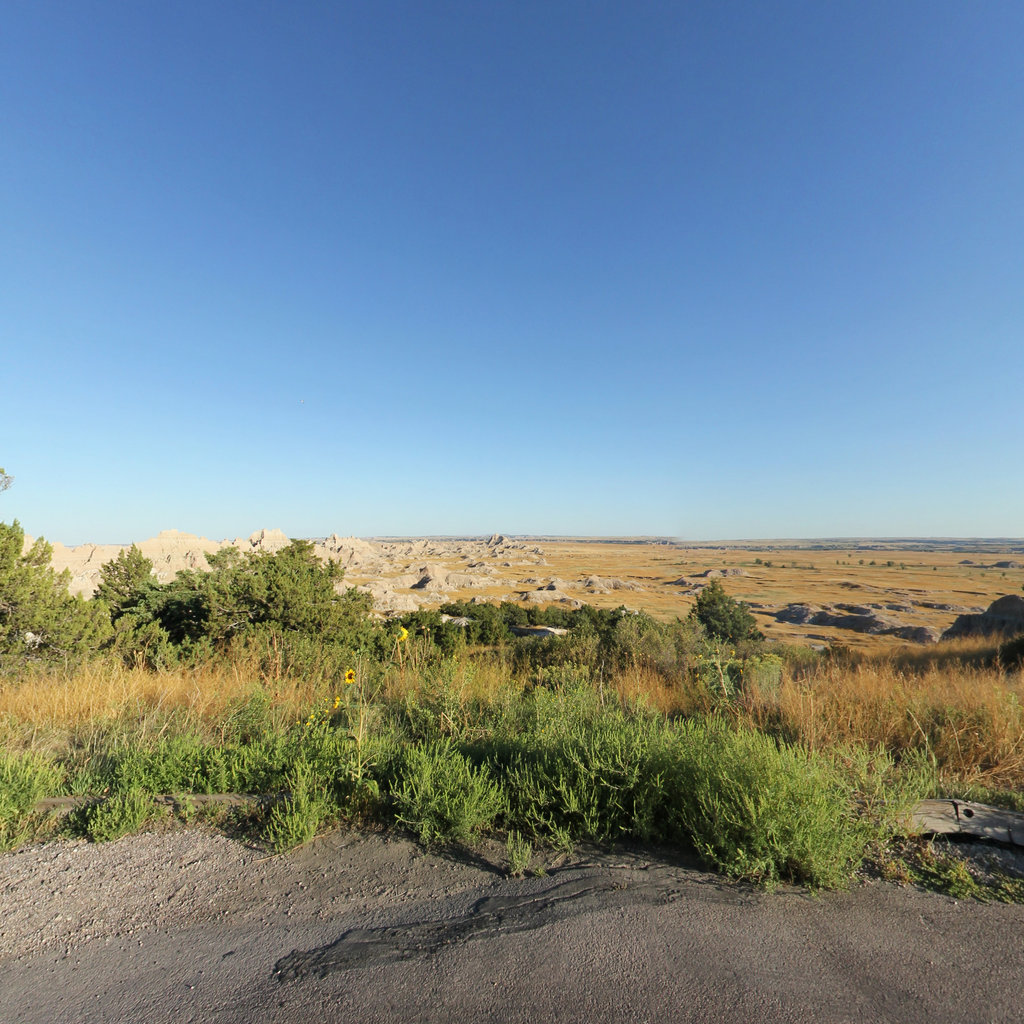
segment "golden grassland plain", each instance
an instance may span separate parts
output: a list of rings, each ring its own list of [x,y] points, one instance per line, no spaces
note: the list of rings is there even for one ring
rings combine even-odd
[[[481,588],[447,595],[452,599],[509,598],[509,579],[518,576],[522,589],[549,578],[578,581],[594,575],[637,586],[598,594],[571,589],[572,597],[599,606],[643,609],[664,622],[687,616],[696,598],[679,580],[701,582],[709,570],[741,570],[720,579],[730,596],[753,603],[759,626],[770,640],[842,650],[847,654],[787,668],[780,685],[765,691],[749,686],[729,710],[736,719],[819,749],[855,740],[896,752],[914,748],[942,765],[945,777],[963,784],[1024,788],[1024,668],[1009,673],[992,663],[996,640],[969,639],[925,645],[837,628],[780,623],[758,605],[865,603],[899,603],[912,610],[898,616],[902,623],[945,629],[957,613],[916,604],[983,607],[1004,594],[1021,592],[1024,570],[991,568],[997,561],[1021,561],[1020,549],[974,550],[848,547],[827,550],[767,544],[761,547],[677,545],[664,542],[539,540],[543,563],[505,568],[500,593]],[[187,727],[214,734],[232,710],[258,687],[268,696],[274,718],[283,725],[302,719],[332,692],[328,678],[279,678],[255,663],[219,662],[155,672],[103,659],[66,674],[47,672],[11,684],[0,681],[0,739],[12,749],[54,751],[83,741],[83,729],[121,721],[142,737]],[[626,701],[639,700],[664,714],[698,712],[708,693],[686,675],[671,679],[648,664],[620,667],[605,684]],[[501,660],[462,658],[448,667],[449,683],[462,699],[496,700],[504,687],[524,684]],[[421,688],[434,670],[414,637],[402,665],[357,666],[382,698],[400,698]]]
[[[1024,562],[1021,546],[891,547],[851,543],[848,547],[820,550],[806,543],[766,542],[762,545],[691,545],[606,540],[542,539],[536,544],[543,553],[544,565],[520,565],[501,569],[504,579],[495,586],[448,592],[451,600],[499,600],[510,597],[509,582],[525,591],[550,578],[576,582],[591,575],[622,580],[639,588],[612,590],[608,594],[569,589],[569,596],[599,607],[641,609],[664,622],[689,614],[697,596],[691,585],[708,581],[701,575],[711,570],[738,570],[742,575],[728,575],[720,581],[730,596],[751,604],[760,628],[770,640],[821,645],[839,643],[864,652],[897,651],[907,644],[894,636],[860,633],[843,628],[778,622],[772,611],[794,602],[820,606],[842,604],[900,604],[910,610],[888,613],[902,625],[931,627],[940,632],[951,625],[959,612],[924,605],[946,605],[959,610],[982,609],[1003,595],[1022,592],[1024,569],[993,567],[1000,562]],[[352,571],[347,578],[362,584],[374,578]]]
[[[378,622],[373,645],[348,648],[333,660],[329,645],[312,645],[303,661],[283,662],[276,642],[243,644],[158,668],[103,655],[72,668],[42,667],[0,680],[0,777],[18,782],[5,804],[0,786],[0,850],[65,829],[99,840],[138,830],[156,814],[151,793],[284,793],[243,813],[233,824],[274,850],[289,849],[341,821],[399,821],[426,841],[506,829],[509,870],[522,870],[516,842],[564,849],[581,837],[652,836],[651,821],[676,821],[663,807],[681,807],[699,847],[721,871],[767,882],[784,878],[817,886],[846,885],[858,863],[898,881],[932,877],[931,855],[902,839],[909,802],[928,796],[960,797],[1024,811],[1024,666],[997,658],[997,638],[974,637],[924,644],[837,628],[779,623],[773,612],[787,604],[895,606],[900,624],[945,629],[961,609],[980,608],[1020,587],[1024,571],[995,564],[1017,561],[1017,552],[886,547],[682,546],[667,542],[534,540],[495,556],[494,594],[487,592],[478,552],[453,547],[431,567],[430,579],[470,580],[466,593],[411,594],[423,609],[456,598],[544,600],[545,592],[604,607],[644,609],[665,626],[639,616],[608,616],[608,634],[572,630],[564,639],[506,638],[491,645],[436,642],[460,630]],[[769,641],[724,642],[683,622],[703,584],[718,578],[731,596],[750,602]],[[940,860],[939,889],[1002,899],[1024,899],[1019,877],[962,876],[964,865]],[[688,764],[717,800],[737,793],[737,827],[720,834],[682,798],[695,788],[677,781]],[[61,820],[34,802],[67,792],[89,800]],[[576,780],[553,810],[545,788],[548,770]],[[649,801],[620,816],[619,787],[628,784]],[[408,583],[418,578],[393,558],[385,571]],[[538,804],[512,802],[506,784]],[[530,754],[502,760],[513,748]],[[749,777],[749,757],[762,766]]]

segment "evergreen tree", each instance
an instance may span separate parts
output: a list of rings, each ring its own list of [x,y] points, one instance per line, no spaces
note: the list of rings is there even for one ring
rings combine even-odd
[[[201,584],[209,608],[207,634],[216,642],[242,634],[258,626],[272,627],[285,633],[298,633],[332,642],[340,642],[357,649],[368,637],[371,600],[367,594],[351,589],[340,593],[338,586],[345,572],[337,562],[318,560],[312,542],[296,539],[287,547],[273,554],[259,552],[242,554],[233,548],[226,548],[208,557],[212,570]]]
[[[67,665],[94,653],[110,633],[110,624],[104,607],[69,595],[70,573],[55,573],[51,565],[52,547],[40,538],[24,553],[24,531],[16,520],[10,525],[0,522],[0,667],[6,671],[17,670],[32,662]]]
[[[702,624],[709,635],[733,643],[747,640],[763,638],[747,605],[732,598],[727,594],[718,580],[713,580],[698,595],[695,608],[692,614]]]
[[[153,562],[144,556],[136,545],[132,544],[130,548],[122,550],[115,559],[102,565],[100,571],[100,583],[94,596],[108,605],[114,622],[124,614],[137,606],[155,582],[152,574]]]

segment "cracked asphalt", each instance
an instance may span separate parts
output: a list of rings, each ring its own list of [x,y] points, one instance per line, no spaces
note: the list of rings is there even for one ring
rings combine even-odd
[[[587,852],[538,876],[509,880],[485,856],[426,852],[404,838],[338,832],[282,857],[272,857],[209,830],[193,829],[133,836],[105,845],[59,841],[0,856],[0,1021],[29,1023],[132,1022],[438,1021],[453,1022],[629,1021],[800,1022],[1016,1022],[1024,1019],[1024,910],[1018,906],[972,903],[879,882],[817,896],[793,888],[768,893],[722,880],[687,863],[646,851]]]

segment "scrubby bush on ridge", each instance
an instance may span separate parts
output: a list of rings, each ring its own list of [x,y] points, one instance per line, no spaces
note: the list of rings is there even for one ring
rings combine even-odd
[[[693,614],[711,636],[734,644],[747,640],[761,639],[762,635],[756,626],[756,622],[747,605],[728,596],[718,580],[713,580],[698,594]]]

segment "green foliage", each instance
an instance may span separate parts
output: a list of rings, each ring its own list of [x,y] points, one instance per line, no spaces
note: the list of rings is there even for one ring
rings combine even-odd
[[[784,879],[822,887],[845,884],[869,843],[894,831],[901,809],[935,783],[930,765],[895,764],[886,755],[855,746],[832,755],[813,754],[757,733],[736,731],[719,719],[674,720],[623,704],[591,684],[589,668],[548,665],[534,688],[501,690],[490,698],[470,697],[451,679],[452,662],[440,662],[420,696],[388,703],[361,690],[358,698],[323,698],[305,720],[282,729],[258,692],[227,714],[217,739],[174,730],[153,740],[112,738],[67,767],[68,785],[63,787],[61,770],[40,759],[10,757],[0,764],[0,795],[8,845],[24,836],[27,811],[39,796],[61,789],[111,795],[71,816],[73,829],[96,840],[112,838],[143,826],[153,813],[151,795],[232,792],[279,795],[251,819],[261,839],[277,851],[305,842],[332,819],[370,815],[403,824],[425,843],[472,842],[483,832],[504,830],[511,871],[524,871],[533,841],[565,849],[580,841],[632,840],[695,846],[716,869],[770,885]]]
[[[422,843],[453,842],[469,842],[479,831],[492,826],[507,804],[502,790],[486,770],[475,766],[447,740],[438,740],[423,746],[410,747],[406,752],[399,769],[399,781],[394,792],[396,820],[414,832]]]
[[[756,622],[747,605],[732,598],[726,594],[718,580],[712,580],[701,592],[698,596],[693,614],[711,636],[734,644],[748,639],[760,639],[761,635],[756,626]]]
[[[799,748],[778,744],[766,735],[689,721],[682,727],[678,782],[681,796],[677,812],[679,821],[708,861],[726,874],[758,880],[770,886],[783,879],[818,887],[843,887],[863,857],[873,830],[870,822],[854,813],[846,778],[830,762]]]
[[[784,879],[822,887],[845,884],[868,844],[894,829],[895,812],[931,769],[854,748],[823,756],[758,733],[737,731],[716,716],[719,707],[731,721],[748,691],[771,691],[808,660],[806,654],[761,643],[748,610],[711,583],[686,622],[663,623],[626,609],[523,609],[513,605],[448,605],[445,611],[471,620],[466,627],[443,623],[435,611],[404,617],[409,641],[399,641],[399,621],[373,626],[365,595],[338,592],[339,568],[319,565],[309,544],[298,542],[275,555],[214,554],[210,573],[184,572],[164,586],[152,579],[147,561],[131,548],[105,567],[97,608],[114,622],[110,646],[124,657],[157,667],[211,656],[230,660],[254,678],[252,691],[214,724],[173,711],[148,733],[125,720],[95,728],[108,731],[75,749],[60,768],[43,761],[0,761],[0,846],[29,836],[28,811],[38,796],[57,790],[110,797],[71,816],[78,833],[102,840],[139,828],[152,816],[154,794],[253,793],[269,798],[247,823],[274,850],[303,844],[329,821],[368,816],[405,825],[425,843],[473,841],[488,830],[504,837],[511,872],[525,871],[535,842],[567,849],[580,840],[606,842],[627,839],[696,847],[718,870],[771,885]],[[701,698],[713,717],[682,722],[618,701],[614,673],[651,672]],[[313,710],[296,722],[282,720],[277,696],[300,680],[311,687]],[[509,628],[525,622],[559,625],[568,635],[546,639],[513,638]],[[357,684],[341,684],[348,668],[357,669]],[[494,665],[509,673],[503,686],[492,673]]]
[[[188,604],[180,601],[178,585],[159,586],[152,573],[152,563],[134,544],[128,549],[123,549],[116,558],[100,567],[100,582],[94,599],[108,606],[114,631],[106,647],[128,664],[141,664],[156,670],[169,668],[182,661],[182,644],[186,639],[194,641],[201,635],[194,625],[190,629],[185,622],[190,619],[194,622],[201,617],[194,608],[189,616],[181,611]]]
[[[115,630],[108,646],[129,663],[139,661],[154,668],[203,659],[216,651],[238,653],[247,648],[259,658],[267,673],[302,672],[323,661],[327,671],[336,671],[356,652],[371,649],[374,629],[369,617],[371,598],[355,589],[337,592],[343,571],[336,562],[320,563],[310,542],[296,541],[277,553],[255,552],[243,553],[228,547],[208,556],[210,571],[181,570],[170,584],[157,584],[150,575],[151,564],[134,546],[103,566],[98,597],[110,610]]]
[[[128,665],[140,664],[152,670],[170,669],[181,660],[182,648],[174,644],[169,633],[153,616],[129,612],[118,615],[113,625],[113,634],[107,642],[107,649],[118,656]]]
[[[969,864],[951,849],[934,842],[904,843],[899,865],[908,879],[927,889],[946,894],[960,900],[971,900],[983,903],[994,902],[1024,904],[1024,879],[997,869],[982,873],[974,873]],[[887,865],[891,874],[893,865]]]
[[[11,754],[0,751],[0,850],[12,849],[31,838],[34,830],[32,816],[33,808],[37,801],[59,792],[64,772],[50,761],[35,754]]]
[[[136,545],[132,544],[130,548],[121,550],[116,558],[102,565],[100,571],[100,580],[95,597],[109,606],[112,621],[116,622],[120,617],[137,606],[154,582],[152,561],[144,556]]]
[[[727,642],[710,637],[702,646],[694,671],[694,677],[703,693],[712,706],[727,703],[735,697],[737,690],[737,683],[741,676],[741,663],[734,657],[735,652]]]
[[[0,523],[0,669],[14,673],[31,663],[68,666],[83,660],[97,651],[110,632],[110,625],[103,608],[68,593],[69,573],[56,574],[50,565],[52,548],[40,538],[23,555],[24,533],[16,519],[13,524]]]
[[[654,752],[661,748],[662,733],[652,722],[633,718],[612,710],[592,718],[579,718],[567,727],[545,726],[528,742],[510,743],[494,752],[510,797],[510,819],[537,836],[549,839],[558,835],[569,835],[573,840],[608,841],[630,838],[644,840],[678,838],[664,834],[668,798]]]
[[[275,851],[282,852],[308,842],[332,813],[334,809],[323,780],[318,777],[314,767],[304,760],[299,760],[286,777],[286,794],[270,808],[262,832],[262,838]]]
[[[777,654],[770,652],[754,655],[743,660],[741,664],[739,685],[741,689],[751,688],[766,692],[777,692],[782,681],[784,663],[782,658]]]
[[[510,831],[506,840],[506,854],[508,862],[508,873],[513,877],[523,877],[531,862],[533,855],[533,845],[517,831]]]
[[[140,789],[153,794],[268,792],[278,789],[297,753],[294,740],[281,732],[269,731],[262,734],[249,736],[245,742],[210,743],[188,733],[163,737],[154,744],[130,743],[110,755],[95,769],[95,786],[119,793]]]
[[[674,668],[678,651],[675,642],[679,636],[644,612],[627,612],[623,609],[607,627],[602,637],[601,652],[615,668],[636,668],[643,665],[670,671]]]
[[[717,707],[735,699],[746,692],[776,692],[781,684],[784,663],[779,655],[766,651],[748,654],[734,648],[726,641],[708,638],[700,646],[693,669],[693,677],[711,707]]]
[[[73,832],[95,842],[111,841],[128,834],[136,832],[156,815],[157,809],[150,795],[139,790],[130,790],[87,805],[71,816],[70,825]]]
[[[356,650],[370,638],[367,619],[370,608],[370,597],[353,589],[338,594],[336,587],[344,573],[337,561],[320,562],[311,542],[298,540],[276,553],[259,552],[242,554],[233,548],[226,548],[210,556],[211,571],[203,580],[209,607],[207,633],[216,643],[259,626],[272,626],[284,633],[298,633],[325,639],[342,640]]]
[[[152,575],[153,563],[134,544],[119,553],[117,557],[101,566],[100,582],[94,599],[108,606],[114,631],[106,646],[128,664],[141,664],[153,670],[167,669],[187,659],[193,651],[184,649],[186,644],[191,648],[202,635],[199,626],[204,616],[197,589],[191,586],[183,595],[180,580],[162,588]]]
[[[0,814],[29,812],[38,800],[58,793],[63,779],[63,771],[51,761],[37,754],[31,753],[16,754],[0,751]]]

